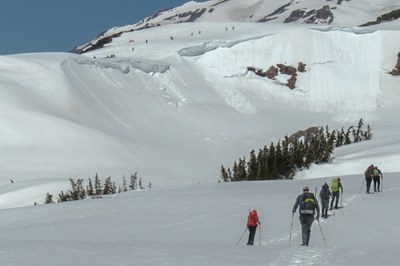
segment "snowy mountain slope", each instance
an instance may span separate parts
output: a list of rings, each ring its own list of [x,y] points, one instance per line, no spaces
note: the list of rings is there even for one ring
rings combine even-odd
[[[363,179],[362,174],[351,176],[342,176],[344,191],[341,203],[345,208],[333,211],[328,219],[320,221],[323,237],[317,222],[312,225],[310,244],[307,248],[301,246],[300,226],[297,212],[294,216],[290,248],[289,239],[292,218],[291,211],[294,201],[304,185],[319,188],[331,178],[306,180],[226,183],[193,185],[177,188],[157,188],[119,194],[115,196],[64,203],[0,210],[0,221],[2,235],[0,242],[0,259],[4,265],[105,265],[195,265],[235,266],[250,265],[341,265],[345,266],[386,265],[396,265],[398,261],[399,231],[397,206],[400,186],[398,175],[384,173],[383,192],[367,195],[363,190],[359,193]],[[261,231],[257,230],[254,246],[246,246],[248,231],[244,232],[248,210],[256,208],[261,220]],[[378,154],[382,159],[386,154]]]
[[[127,25],[110,29],[101,34],[95,39],[74,49],[75,53],[81,53],[97,49],[108,43],[112,42],[120,36],[128,32],[171,24],[194,22],[252,22],[318,24],[326,24],[342,26],[356,26],[375,21],[378,17],[400,8],[398,1],[391,0],[369,1],[364,0],[360,1],[351,0],[343,1],[333,1],[311,0],[288,1],[284,4],[282,1],[254,0],[249,0],[245,1],[235,0],[222,1],[218,0],[213,0],[200,3],[191,1],[181,6],[161,11],[154,14],[133,25]]]
[[[356,27],[275,23],[268,27],[261,23],[243,22],[200,22],[173,24],[125,33],[103,48],[80,55],[63,53],[26,54],[0,57],[1,124],[0,137],[3,165],[0,175],[0,185],[19,199],[15,205],[6,202],[0,203],[4,207],[23,206],[42,201],[47,191],[57,195],[61,184],[68,184],[68,178],[93,178],[97,171],[101,179],[110,176],[117,182],[137,171],[145,184],[152,182],[154,188],[218,181],[221,163],[229,168],[239,157],[247,156],[252,148],[257,150],[299,130],[318,125],[336,129],[352,125],[362,117],[371,125],[374,136],[373,140],[337,150],[332,164],[313,167],[298,174],[295,178],[318,178],[328,172],[332,175],[358,174],[372,162],[377,163],[385,172],[400,172],[398,138],[399,121],[396,116],[399,104],[398,77],[387,74],[396,64],[399,40],[399,20],[383,24],[360,28]],[[298,73],[296,87],[293,91],[286,86],[288,76],[280,73],[273,81],[250,72],[247,67],[267,68],[280,63],[296,66],[300,60],[306,64],[306,72]],[[42,183],[34,193],[24,193],[21,183],[28,184],[34,179]],[[386,153],[386,158],[374,158],[378,153]],[[16,183],[10,184],[11,177]]]

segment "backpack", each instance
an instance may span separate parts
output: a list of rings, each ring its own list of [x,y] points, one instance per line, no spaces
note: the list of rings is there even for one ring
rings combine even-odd
[[[374,166],[372,165],[368,167],[365,172],[365,176],[369,177],[372,176],[372,173],[374,169]]]
[[[302,199],[302,201],[300,207],[300,213],[303,214],[307,214],[314,215],[315,211],[316,200],[314,194],[309,192],[310,193],[304,193]]]
[[[372,172],[372,175],[375,176],[379,177],[380,175],[379,170],[376,168],[374,168]]]
[[[249,213],[248,218],[247,225],[249,226],[253,226],[251,227],[257,226],[258,222],[258,216],[256,210],[254,210]]]
[[[330,195],[329,186],[326,184],[325,183],[322,187],[320,194],[321,199],[329,199]]]
[[[337,178],[333,178],[332,181],[331,188],[332,192],[336,192],[339,191],[339,182]]]

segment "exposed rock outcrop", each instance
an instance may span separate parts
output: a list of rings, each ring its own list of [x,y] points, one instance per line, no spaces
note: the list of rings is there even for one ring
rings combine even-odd
[[[307,65],[302,62],[299,62],[298,65],[297,70],[300,72],[306,72],[305,68],[306,66]]]
[[[360,25],[361,26],[366,26],[375,25],[386,22],[392,21],[400,18],[400,9],[396,9],[398,10],[394,10],[388,13],[386,13],[380,16],[374,21],[368,22],[364,24]]]
[[[289,143],[293,143],[296,140],[298,140],[307,136],[309,137],[317,135],[320,130],[323,127],[319,126],[312,126],[303,131],[304,130],[300,130],[294,133],[288,137],[288,141]]]
[[[330,5],[326,5],[319,9],[313,9],[309,10],[303,9],[299,9],[292,11],[290,15],[284,21],[284,23],[288,23],[297,21],[301,19],[303,19],[302,23],[313,24],[330,24],[333,22],[334,18],[333,14],[329,6]]]
[[[299,62],[298,65],[297,69],[294,67],[289,65],[281,64],[277,64],[277,67],[273,66],[270,66],[268,70],[264,70],[260,68],[252,67],[247,67],[247,70],[253,72],[257,75],[263,77],[267,77],[270,79],[276,79],[274,78],[278,75],[278,71],[281,74],[285,75],[289,75],[290,77],[287,81],[287,85],[290,89],[294,89],[296,87],[297,75],[297,71],[302,72],[306,72],[305,67],[307,66],[303,62]]]
[[[271,79],[272,79],[276,76],[278,75],[278,68],[274,67],[275,66],[270,66],[270,67],[267,71],[266,73],[268,78]]]
[[[292,66],[288,66],[283,64],[277,64],[278,67],[281,74],[285,74],[293,76],[297,75],[297,70],[296,68]]]
[[[290,89],[294,89],[296,87],[296,83],[297,79],[295,75],[292,75],[290,79],[288,79],[288,81],[287,85]]]

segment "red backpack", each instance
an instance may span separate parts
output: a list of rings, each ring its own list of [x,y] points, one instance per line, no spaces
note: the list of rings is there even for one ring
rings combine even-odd
[[[256,210],[251,210],[253,211],[249,212],[247,224],[247,226],[249,226],[253,227],[257,226],[258,222],[258,216]]]

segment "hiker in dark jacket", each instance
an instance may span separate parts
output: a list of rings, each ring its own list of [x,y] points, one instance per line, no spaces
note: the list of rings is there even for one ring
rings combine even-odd
[[[323,218],[327,218],[328,216],[328,214],[329,200],[332,194],[327,183],[325,183],[322,187],[321,191],[319,195],[321,199],[321,203],[322,215]]]
[[[294,214],[299,206],[300,217],[299,217],[302,233],[302,246],[308,246],[310,238],[311,228],[314,219],[315,211],[317,214],[315,219],[319,220],[320,211],[318,203],[313,193],[309,192],[308,186],[303,187],[303,193],[298,196],[293,207],[292,212]]]
[[[366,193],[370,194],[370,188],[373,177],[373,171],[375,168],[373,164],[372,164],[365,170],[364,175],[365,173],[366,187]]]
[[[380,192],[380,179],[383,178],[383,175],[379,168],[376,166],[375,166],[372,175],[373,173],[374,190],[376,192]]]

